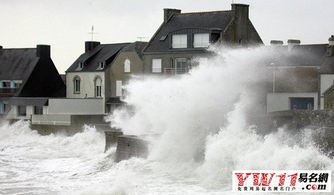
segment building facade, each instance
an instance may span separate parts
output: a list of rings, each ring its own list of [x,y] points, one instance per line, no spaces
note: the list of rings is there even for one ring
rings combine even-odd
[[[58,72],[50,56],[50,46],[46,45],[37,45],[37,48],[22,48],[8,49],[0,47],[0,115],[9,119],[25,119],[30,118],[30,114],[43,114],[43,106],[47,104],[46,98],[51,97],[65,97],[65,85]]]
[[[271,85],[272,89],[267,95],[267,112],[283,111],[288,110],[320,110],[328,108],[330,96],[330,92],[329,88],[333,85],[334,79],[334,58],[332,53],[334,45],[334,37],[332,36],[327,44],[300,45],[300,41],[296,40],[288,40],[288,46],[272,45],[271,48],[277,50],[275,58],[270,61],[268,67],[271,71],[272,79]],[[326,93],[328,97],[325,104],[325,97]],[[273,43],[277,43],[275,40]]]
[[[232,10],[189,13],[181,13],[181,10],[173,9],[164,9],[163,22],[151,39],[143,51],[144,55],[144,70],[146,73],[171,75],[187,73],[195,63],[191,60],[195,58],[204,58],[211,54],[207,50],[210,44],[219,44],[225,46],[249,46],[258,45],[263,43],[259,35],[255,29],[249,18],[249,6],[241,4],[232,4]]]

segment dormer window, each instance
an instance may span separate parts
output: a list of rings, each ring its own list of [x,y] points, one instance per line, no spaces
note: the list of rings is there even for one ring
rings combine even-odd
[[[105,68],[105,62],[99,62],[99,63],[98,69],[102,69],[101,70]]]
[[[196,33],[198,34],[194,34],[194,42],[193,44],[194,48],[204,48],[208,47],[210,42],[209,41],[209,33]]]
[[[78,67],[78,69],[82,70],[84,65],[84,63],[83,62],[79,62]]]
[[[175,34],[177,35],[173,35],[172,38],[172,48],[187,48],[187,35],[185,34]]]

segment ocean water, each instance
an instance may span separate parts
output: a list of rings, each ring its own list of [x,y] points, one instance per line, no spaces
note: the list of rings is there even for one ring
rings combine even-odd
[[[62,133],[42,136],[30,128],[28,122],[20,121],[11,125],[3,120],[0,125],[0,194],[181,194],[231,194],[231,171],[243,169],[312,169],[333,170],[334,161],[320,151],[312,139],[312,131],[307,129],[296,134],[283,127],[277,130],[261,129],[253,124],[248,118],[263,112],[262,90],[261,84],[269,79],[265,68],[261,65],[264,58],[270,56],[273,52],[262,48],[240,49],[213,48],[212,50],[216,55],[206,59],[199,59],[199,66],[186,75],[162,79],[158,77],[134,77],[126,87],[127,93],[126,101],[129,106],[115,111],[108,119],[114,127],[121,128],[124,133],[147,137],[150,142],[150,153],[147,159],[134,158],[118,163],[112,162],[116,152],[114,146],[104,154],[104,133],[90,126],[84,126],[81,132],[71,136]]]

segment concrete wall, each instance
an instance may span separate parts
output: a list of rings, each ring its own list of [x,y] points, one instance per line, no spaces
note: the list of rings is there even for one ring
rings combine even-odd
[[[70,115],[52,114],[47,114],[45,115],[32,115],[31,120],[31,122],[34,126],[35,124],[38,125],[71,125],[71,117]]]
[[[320,77],[320,109],[324,109],[324,94],[323,94],[330,86],[334,84],[334,74],[321,74]]]
[[[123,161],[121,160],[126,160],[133,157],[139,157],[146,158],[148,154],[148,143],[144,140],[138,137],[129,135],[125,135],[123,136],[118,136],[117,143],[116,154],[115,161],[118,162]]]
[[[82,99],[49,99],[49,105],[46,110],[48,111],[44,114],[58,114],[79,115],[89,115],[104,114],[104,99],[100,98],[84,98]]]
[[[317,110],[318,108],[318,93],[314,92],[315,93],[271,93],[267,94],[267,112],[282,111],[286,110],[290,110],[290,98],[295,97],[307,97],[314,98],[314,109]]]
[[[102,90],[101,88],[102,94],[101,93],[103,99],[105,96],[105,72],[71,72],[66,74],[66,97],[69,98],[94,98],[95,96],[95,79],[99,76],[102,80]],[[76,94],[75,92],[74,94],[74,80],[75,76],[79,76],[81,80],[80,85],[80,93]]]

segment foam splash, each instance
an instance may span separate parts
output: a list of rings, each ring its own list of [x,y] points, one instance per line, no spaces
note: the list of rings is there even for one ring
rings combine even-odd
[[[171,173],[175,174],[175,169],[187,176],[192,174],[185,169],[179,168],[186,162],[196,173],[194,177],[199,178],[199,183],[207,188],[229,189],[232,171],[238,169],[333,169],[333,160],[320,152],[309,137],[303,137],[304,144],[298,142],[300,134],[294,136],[287,130],[282,128],[275,132],[270,129],[260,129],[249,124],[248,117],[265,112],[263,99],[264,91],[260,89],[268,79],[268,73],[263,61],[274,54],[270,50],[263,48],[237,49],[233,50],[222,48],[214,48],[215,56],[200,62],[200,66],[192,70],[190,74],[178,77],[164,78],[148,77],[130,82],[126,89],[129,95],[124,99],[131,106],[131,111],[126,109],[117,110],[110,118],[112,125],[123,130],[126,134],[145,135],[154,135],[149,159],[164,163]],[[203,151],[205,155],[203,163],[194,163],[196,156]]]
[[[29,128],[29,124],[21,121],[10,125],[6,123],[0,124],[0,193],[9,194],[29,193],[34,194],[190,194],[230,194],[231,172],[236,169],[333,169],[334,161],[320,152],[312,142],[311,134],[290,134],[289,130],[282,128],[273,132],[267,129],[259,129],[249,123],[249,116],[261,113],[263,92],[259,86],[266,80],[266,70],[261,64],[262,59],[271,55],[271,51],[261,48],[231,50],[224,48],[214,48],[216,55],[206,60],[201,60],[199,66],[186,75],[164,79],[147,76],[133,79],[127,87],[129,94],[125,101],[131,106],[131,110],[125,109],[117,110],[110,118],[113,125],[124,130],[128,134],[151,136],[151,152],[148,159],[133,158],[116,164],[112,160],[116,148],[112,148],[104,154],[104,134],[91,127],[85,126],[82,131],[72,136],[60,134],[42,136]]]

